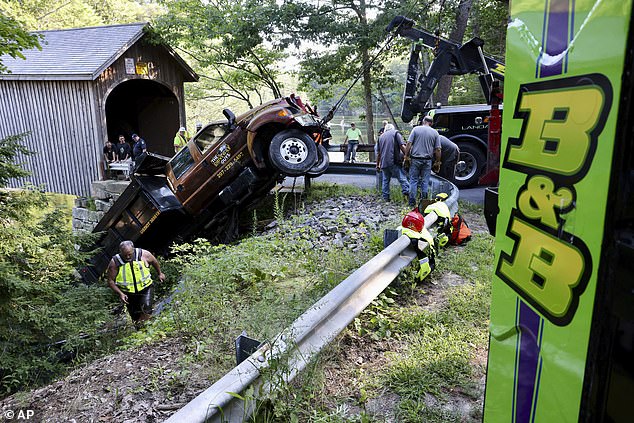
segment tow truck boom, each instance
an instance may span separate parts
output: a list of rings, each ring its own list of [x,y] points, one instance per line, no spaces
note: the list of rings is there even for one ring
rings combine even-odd
[[[458,43],[443,39],[429,32],[414,27],[414,21],[403,16],[396,16],[385,29],[389,32],[395,31],[399,35],[410,39],[415,42],[411,50],[401,116],[404,122],[409,122],[416,115],[427,110],[427,102],[442,76],[447,75],[462,75],[472,73],[479,74],[480,84],[489,105],[493,79],[503,80],[505,64],[483,53],[482,48],[484,41],[477,37],[472,39],[463,45]],[[436,56],[429,68],[427,74],[422,74],[419,64],[421,47],[434,48]]]

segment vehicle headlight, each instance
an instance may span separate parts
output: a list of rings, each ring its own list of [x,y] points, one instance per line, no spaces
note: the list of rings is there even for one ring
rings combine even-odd
[[[313,126],[317,123],[313,115],[307,114],[303,114],[305,115],[300,115],[294,116],[294,118],[300,125],[305,126]]]

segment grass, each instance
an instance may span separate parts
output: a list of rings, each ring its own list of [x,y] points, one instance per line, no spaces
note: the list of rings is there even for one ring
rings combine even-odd
[[[465,421],[465,416],[451,406],[451,393],[457,391],[464,397],[476,398],[481,394],[473,379],[483,370],[473,367],[476,352],[486,349],[493,245],[493,237],[478,233],[467,245],[443,250],[430,281],[417,285],[413,279],[416,271],[411,265],[348,329],[348,336],[340,337],[289,386],[282,386],[272,403],[260,404],[257,421],[284,422],[380,422],[363,408],[369,401],[383,395],[386,389],[400,398],[395,410],[398,422],[432,422]],[[244,239],[235,245],[212,246],[202,240],[178,247],[179,252],[168,265],[181,271],[183,276],[181,292],[175,294],[171,306],[147,325],[145,329],[128,337],[127,346],[158,341],[165,337],[179,337],[185,342],[187,352],[181,359],[181,368],[202,367],[209,380],[216,380],[234,366],[233,340],[244,329],[250,337],[263,340],[271,338],[364,262],[382,249],[382,232],[371,234],[366,240],[366,248],[357,253],[345,248],[322,250],[312,242],[319,235],[306,222],[312,216],[305,214],[283,218],[276,233]],[[389,343],[397,346],[386,354],[388,366],[368,369],[346,361],[347,342],[351,336],[363,343]],[[414,299],[423,297],[432,283],[441,283],[441,277],[449,272],[464,278],[466,283],[444,289],[442,306],[426,310]],[[368,196],[368,201],[376,201],[375,191],[315,183],[310,193],[311,199],[317,201],[339,195]],[[350,367],[341,382],[352,386],[339,396],[327,392],[329,368],[334,361],[341,367]],[[174,395],[183,389],[184,384],[177,380],[169,387]],[[335,222],[341,231],[350,230],[343,218]],[[478,421],[479,410],[475,410],[467,421]],[[432,395],[435,401],[425,401]]]
[[[235,366],[233,341],[244,329],[251,338],[263,340],[272,338],[355,269],[382,248],[377,235],[367,237],[367,248],[354,252],[346,248],[325,250],[312,242],[320,236],[307,222],[311,215],[304,213],[278,221],[279,229],[275,233],[246,238],[235,244],[214,246],[202,240],[176,247],[176,254],[165,267],[181,270],[182,282],[169,307],[149,322],[143,330],[130,335],[125,342],[128,347],[158,341],[166,337],[179,337],[185,342],[188,353],[183,358],[183,362],[195,362],[205,367],[211,380],[216,379]],[[344,218],[329,223],[338,226],[337,230],[353,234],[359,228],[348,228]],[[317,193],[330,187],[317,187]]]
[[[312,182],[309,194],[309,200],[316,202],[325,200],[337,196],[373,196],[377,195],[376,189],[370,188],[362,188],[351,185],[339,185],[330,183]]]
[[[437,281],[440,275],[451,272],[465,279],[467,283],[446,290],[444,301],[438,309],[426,310],[416,306],[407,307],[397,319],[396,330],[406,339],[404,351],[391,355],[392,364],[382,375],[383,382],[404,399],[398,408],[404,422],[411,421],[425,421],[432,422],[463,421],[461,417],[453,414],[445,408],[449,402],[448,394],[457,389],[468,395],[473,389],[468,389],[478,371],[471,364],[477,351],[487,347],[487,337],[493,250],[493,238],[485,234],[478,234],[465,246],[449,248],[439,259],[434,277]],[[432,394],[440,402],[435,407],[424,403],[425,394]],[[472,420],[477,422],[479,409]]]
[[[481,421],[481,410],[477,407],[471,409],[467,416],[460,406],[460,401],[474,403],[483,394],[476,380],[484,374],[481,365],[473,365],[476,355],[487,348],[490,289],[493,254],[493,238],[487,234],[478,233],[465,246],[451,247],[442,252],[430,280],[417,285],[412,281],[415,270],[412,266],[366,310],[348,330],[348,336],[361,337],[359,343],[390,342],[396,346],[383,354],[387,359],[388,365],[378,364],[378,369],[348,362],[349,345],[331,346],[311,374],[305,373],[293,389],[293,395],[285,398],[286,404],[276,406],[287,410],[286,416],[297,415],[300,421],[382,421],[381,416],[370,416],[364,408],[371,399],[380,399],[388,392],[398,395],[399,400],[394,412],[398,422],[446,422]],[[443,299],[437,308],[423,308],[415,299],[431,289],[429,283],[442,284],[442,276],[450,273],[464,279],[464,283],[443,289]],[[342,389],[342,397],[323,392],[323,376],[334,364],[336,368],[350,368],[342,370],[341,383],[351,386]],[[350,411],[342,418],[341,407],[353,407],[357,411]],[[475,205],[471,211],[482,213]],[[370,350],[378,347],[362,347]]]

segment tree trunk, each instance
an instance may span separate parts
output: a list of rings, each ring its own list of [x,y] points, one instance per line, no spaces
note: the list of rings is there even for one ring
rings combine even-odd
[[[374,133],[374,126],[372,86],[372,81],[370,67],[368,66],[364,66],[363,75],[363,82],[362,80],[365,101],[366,105],[367,140],[365,140],[367,144],[375,144]],[[365,63],[369,63],[368,52],[366,48],[362,53],[363,61]]]
[[[367,129],[365,143],[370,144],[375,144],[374,130],[374,126],[372,86],[372,80],[369,51],[368,46],[364,45],[362,47],[361,55],[363,66],[363,75],[362,82],[366,107],[366,119]],[[360,0],[359,4],[358,15],[365,36],[367,36],[368,30],[368,26],[366,12],[366,5],[365,0]],[[370,161],[375,161],[375,156],[372,151],[370,154]]]
[[[461,0],[456,12],[455,24],[449,37],[450,40],[455,42],[462,43],[466,29],[469,16],[473,4],[473,0]],[[442,77],[438,84],[437,91],[437,101],[442,103],[444,105],[448,104],[448,98],[450,93],[453,77],[448,75]]]

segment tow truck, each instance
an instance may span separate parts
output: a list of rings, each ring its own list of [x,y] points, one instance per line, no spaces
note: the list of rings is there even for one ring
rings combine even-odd
[[[505,63],[483,53],[484,41],[476,37],[462,45],[452,41],[443,39],[427,31],[414,27],[414,21],[403,16],[396,16],[385,29],[415,42],[411,48],[403,99],[401,117],[404,122],[410,122],[416,115],[429,113],[434,119],[434,125],[440,134],[445,136],[457,144],[461,150],[460,159],[466,165],[457,171],[453,181],[460,189],[478,183],[486,164],[487,174],[481,183],[494,183],[497,179],[497,168],[499,161],[499,136],[491,138],[489,132],[489,125],[494,130],[500,126],[501,112],[499,90],[499,82],[504,80]],[[435,108],[430,104],[429,100],[441,77],[447,75],[464,75],[467,74],[478,74],[480,84],[488,105],[482,104]],[[420,63],[422,47],[434,49],[435,57],[426,73],[422,73]],[[492,107],[499,112],[490,113]],[[498,119],[490,125],[491,119]]]

